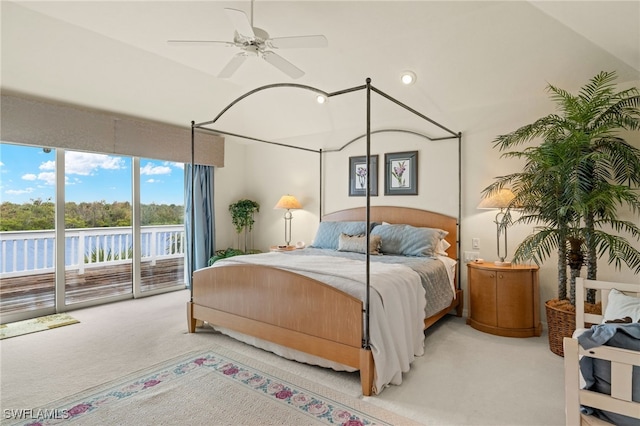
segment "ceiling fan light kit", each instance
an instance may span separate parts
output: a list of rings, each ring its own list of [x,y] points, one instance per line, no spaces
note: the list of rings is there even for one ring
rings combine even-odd
[[[290,36],[290,37],[271,38],[265,30],[253,26],[253,12],[251,22],[243,11],[229,8],[224,8],[225,12],[235,28],[233,42],[223,41],[193,40],[168,40],[170,44],[195,45],[219,45],[236,47],[242,50],[234,55],[218,75],[219,78],[230,78],[245,61],[249,57],[260,57],[293,79],[297,79],[303,76],[304,72],[287,60],[270,49],[309,48],[320,48],[329,46],[325,35]]]

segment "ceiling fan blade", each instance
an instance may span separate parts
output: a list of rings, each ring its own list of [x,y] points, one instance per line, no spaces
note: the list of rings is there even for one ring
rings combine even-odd
[[[266,41],[267,45],[272,48],[323,48],[328,46],[328,41],[324,35],[310,35],[308,36],[301,36],[285,37],[273,38]]]
[[[299,78],[304,75],[304,72],[288,61],[275,53],[270,51],[266,51],[263,55],[264,60],[266,61],[294,79]]]
[[[230,78],[235,72],[244,62],[248,56],[243,52],[233,55],[233,57],[218,75],[218,78]]]
[[[168,40],[167,43],[173,45],[191,45],[195,46],[216,45],[223,45],[226,47],[234,47],[236,43],[224,41],[200,40]]]
[[[242,11],[236,9],[226,8],[224,9],[232,23],[237,33],[245,37],[255,37],[254,31],[252,26],[248,19],[246,14]]]

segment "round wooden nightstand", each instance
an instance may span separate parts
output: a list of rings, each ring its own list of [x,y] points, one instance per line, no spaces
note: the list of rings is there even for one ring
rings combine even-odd
[[[488,263],[468,263],[468,289],[470,302],[468,324],[475,329],[500,336],[513,337],[523,337],[540,336],[542,331],[539,310],[539,294],[538,267],[534,265],[526,265],[498,266]]]

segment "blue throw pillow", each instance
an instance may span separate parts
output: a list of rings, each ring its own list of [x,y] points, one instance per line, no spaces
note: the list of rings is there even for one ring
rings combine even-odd
[[[436,255],[436,249],[440,240],[446,236],[447,232],[436,228],[416,227],[404,224],[383,224],[375,227],[370,234],[375,235],[380,235],[382,239],[382,253],[398,255],[432,257]]]
[[[317,232],[311,247],[337,250],[340,236],[341,234],[354,235],[361,235],[366,233],[366,221],[339,222],[325,221],[320,223]]]

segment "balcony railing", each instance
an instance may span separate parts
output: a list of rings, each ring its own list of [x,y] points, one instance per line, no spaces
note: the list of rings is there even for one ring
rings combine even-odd
[[[65,270],[83,274],[85,269],[94,267],[130,263],[132,259],[132,227],[113,227],[111,228],[94,228],[72,229],[65,231]],[[55,267],[55,233],[52,229],[41,231],[16,231],[0,232],[0,279],[4,278],[53,272]],[[157,260],[184,257],[185,244],[184,225],[141,226],[141,247],[142,261],[155,265]]]

